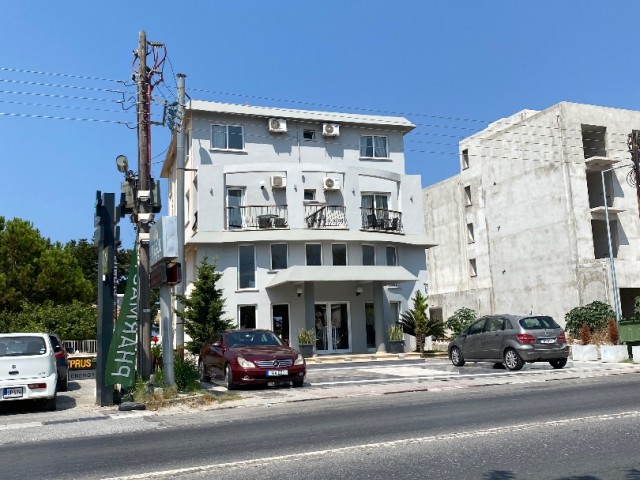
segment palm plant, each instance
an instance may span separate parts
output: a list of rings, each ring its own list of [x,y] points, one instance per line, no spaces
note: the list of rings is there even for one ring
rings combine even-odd
[[[418,350],[422,355],[424,352],[424,341],[427,336],[444,337],[444,327],[443,323],[437,320],[428,318],[427,311],[428,306],[427,301],[427,297],[423,295],[420,291],[417,291],[413,299],[413,308],[402,314],[398,323],[402,326],[404,333],[411,335],[415,337]]]

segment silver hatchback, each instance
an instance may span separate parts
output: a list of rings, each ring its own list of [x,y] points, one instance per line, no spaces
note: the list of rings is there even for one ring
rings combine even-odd
[[[566,341],[565,332],[550,316],[538,315],[525,316],[509,315],[490,315],[481,318],[472,324],[450,343],[448,347],[449,358],[455,366],[463,366],[466,361],[479,362],[492,362],[496,364],[502,364],[510,370],[520,370],[526,362],[549,362],[552,367],[557,369],[562,368],[566,365],[570,350]]]

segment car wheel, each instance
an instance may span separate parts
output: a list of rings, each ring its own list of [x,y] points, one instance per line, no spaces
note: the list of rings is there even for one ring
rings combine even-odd
[[[303,386],[303,380],[293,380],[292,383],[294,388],[298,388]]]
[[[208,374],[207,376],[205,369],[203,361],[199,361],[198,366],[199,375],[200,381],[207,382],[211,382],[211,378]]]
[[[567,359],[565,358],[559,358],[561,359],[556,359],[549,361],[549,364],[555,369],[560,369],[564,367],[567,363]]]
[[[450,357],[453,365],[459,367],[460,367],[464,366],[465,362],[463,355],[461,351],[458,347],[453,347],[450,353]]]
[[[505,351],[504,356],[504,363],[507,369],[515,371],[522,369],[524,363],[522,359],[518,353],[514,349],[510,348]]]
[[[226,387],[229,391],[235,389],[235,385],[233,381],[233,376],[231,368],[229,364],[227,364],[225,368],[225,374],[224,378]]]

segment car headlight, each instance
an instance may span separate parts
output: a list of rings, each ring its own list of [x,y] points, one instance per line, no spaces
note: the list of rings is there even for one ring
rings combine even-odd
[[[254,368],[255,366],[253,363],[239,356],[237,359],[239,365],[244,368]]]
[[[300,354],[298,354],[295,360],[294,364],[297,365],[301,365],[305,364],[305,362],[303,356]]]

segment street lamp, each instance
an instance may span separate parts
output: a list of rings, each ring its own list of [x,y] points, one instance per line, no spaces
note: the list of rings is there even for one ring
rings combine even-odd
[[[619,298],[614,258],[612,248],[612,244],[609,217],[607,195],[606,185],[604,176],[605,172],[612,171],[618,168],[627,167],[629,165],[621,165],[623,166],[614,167],[602,170],[601,171],[601,178],[605,211],[605,217],[608,242],[608,249],[610,264],[610,268],[614,303],[614,307],[617,324],[620,322],[620,313]]]

